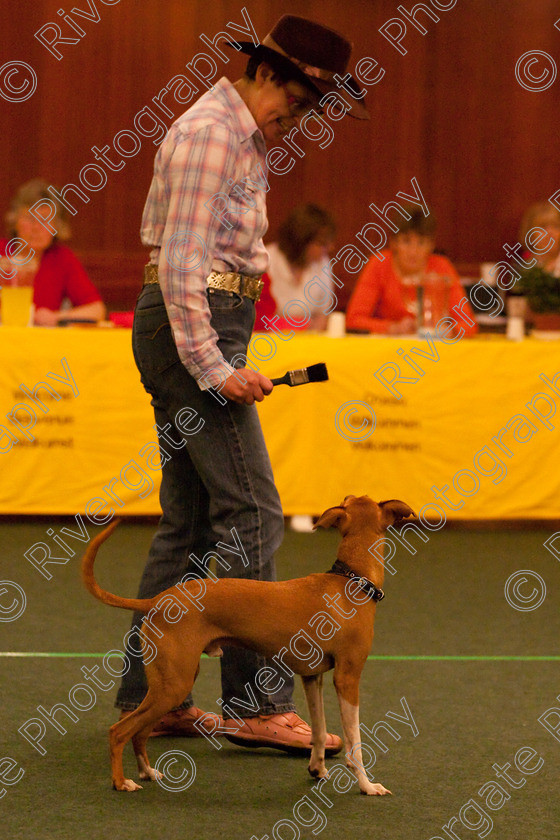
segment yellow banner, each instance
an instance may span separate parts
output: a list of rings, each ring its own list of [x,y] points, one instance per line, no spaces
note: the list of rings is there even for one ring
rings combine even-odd
[[[560,516],[560,409],[560,343],[529,340],[518,343],[495,339],[462,340],[454,344],[419,340],[360,337],[338,339],[304,336],[285,343],[263,372],[275,376],[287,369],[325,360],[331,377],[327,383],[280,389],[259,408],[285,512],[292,513],[318,512],[340,501],[345,495],[366,493],[377,499],[398,498],[408,502],[417,512],[427,505],[425,517],[438,520],[440,508],[445,518],[544,518]]]
[[[258,407],[285,514],[317,514],[351,494],[367,493],[375,499],[401,498],[428,519],[560,518],[560,410],[560,343],[529,340],[517,343],[499,339],[462,340],[452,344],[430,340],[363,337],[331,338],[300,333],[287,341],[269,334],[266,340],[255,336],[248,358],[270,377],[319,362],[327,362],[329,381],[293,387],[280,386]],[[0,514],[85,514],[100,519],[111,514],[159,514],[158,495],[160,468],[152,411],[132,358],[130,331],[115,329],[23,329],[3,327],[0,334]]]

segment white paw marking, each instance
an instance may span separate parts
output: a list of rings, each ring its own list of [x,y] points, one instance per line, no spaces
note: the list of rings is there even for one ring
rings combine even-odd
[[[137,790],[141,790],[142,788],[141,786],[136,784],[133,780],[129,779],[124,779],[123,786],[118,790],[128,792],[133,792]]]
[[[146,770],[144,770],[139,773],[139,779],[146,781],[155,781],[159,779],[163,779],[164,777],[162,773],[158,771],[151,767]]]
[[[377,783],[376,784],[368,783],[367,785],[361,786],[360,792],[365,795],[392,795],[392,793],[382,785]]]

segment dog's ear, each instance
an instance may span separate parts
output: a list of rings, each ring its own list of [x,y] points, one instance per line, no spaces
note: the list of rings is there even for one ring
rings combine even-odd
[[[340,529],[343,524],[348,520],[348,514],[343,508],[337,507],[326,509],[314,525],[314,530],[320,527],[326,529],[332,527],[336,527]]]
[[[384,529],[407,518],[415,518],[416,515],[409,505],[399,500],[389,500],[378,503],[382,511],[382,524]]]

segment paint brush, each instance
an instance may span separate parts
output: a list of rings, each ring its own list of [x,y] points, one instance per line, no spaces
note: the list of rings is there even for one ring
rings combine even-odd
[[[283,377],[277,378],[271,380],[274,386],[282,384],[286,384],[291,387],[312,382],[328,381],[328,375],[327,368],[325,363],[318,363],[305,368],[288,371]]]

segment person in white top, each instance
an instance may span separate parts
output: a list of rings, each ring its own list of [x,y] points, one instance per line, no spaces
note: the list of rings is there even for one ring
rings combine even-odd
[[[549,202],[533,204],[525,212],[521,224],[520,237],[522,242],[526,242],[526,238],[529,232],[536,227],[541,228],[549,235],[545,242],[541,242],[541,248],[548,244],[549,247],[545,254],[541,249],[540,253],[532,253],[529,249],[529,254],[536,259],[545,270],[556,277],[560,277],[560,211]]]
[[[324,209],[314,204],[305,204],[297,207],[285,218],[278,231],[277,241],[266,245],[270,260],[267,272],[270,279],[270,291],[276,304],[276,313],[295,327],[317,330],[326,330],[330,299],[337,300],[333,293],[334,284],[329,263],[329,255],[334,242],[336,229],[333,217]],[[319,278],[321,284],[313,282],[314,278]],[[321,295],[320,286],[325,290]]]
[[[266,245],[270,260],[269,266],[263,278],[267,290],[267,279],[271,282],[268,290],[276,305],[275,315],[292,328],[325,330],[332,301],[336,302],[333,280],[329,262],[329,255],[335,239],[336,228],[334,220],[330,213],[317,205],[308,203],[298,206],[285,218],[278,231],[277,242]],[[312,532],[313,520],[309,515],[291,516],[291,529],[302,532]],[[257,320],[259,323],[259,312],[257,307]]]

